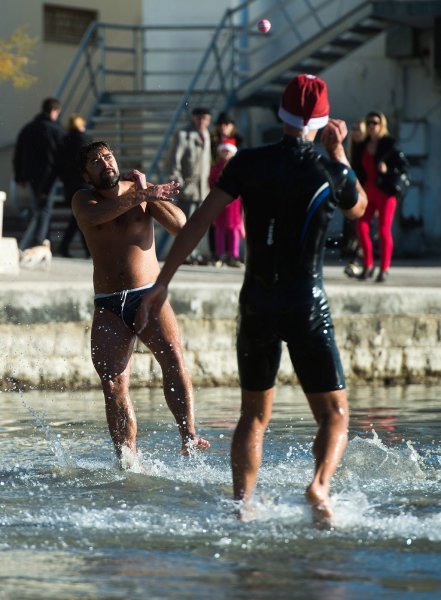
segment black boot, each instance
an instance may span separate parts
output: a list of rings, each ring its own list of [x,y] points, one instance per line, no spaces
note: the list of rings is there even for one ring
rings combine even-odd
[[[386,281],[388,277],[389,273],[388,271],[384,270],[380,270],[380,271],[375,281],[379,283],[382,283]]]
[[[372,278],[375,268],[376,267],[373,266],[369,267],[364,267],[362,271],[358,276],[357,278],[360,280],[366,280]]]

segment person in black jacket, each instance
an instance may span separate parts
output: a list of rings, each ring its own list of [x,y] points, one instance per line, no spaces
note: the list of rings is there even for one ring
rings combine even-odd
[[[21,246],[23,250],[25,247],[41,245],[48,235],[52,210],[52,200],[50,192],[57,175],[57,158],[64,131],[58,122],[58,118],[61,108],[60,102],[54,98],[47,98],[42,102],[41,112],[29,123],[23,127],[18,136],[13,157],[13,164],[15,180],[19,186],[24,186],[29,183],[33,196],[31,210],[31,216],[33,217],[32,234],[24,236],[26,240]]]
[[[86,122],[84,118],[76,114],[72,114],[69,120],[68,131],[63,138],[60,150],[59,163],[59,173],[64,189],[64,195],[66,204],[70,207],[73,196],[78,189],[89,188],[88,184],[86,184],[80,172],[77,160],[81,148],[92,141],[90,137],[85,133],[86,129]],[[58,249],[58,253],[65,257],[70,257],[69,246],[77,231],[79,231],[76,219],[72,214]],[[80,231],[86,257],[90,256],[84,237]]]
[[[366,191],[368,199],[368,205],[364,214],[357,223],[357,231],[360,245],[363,255],[363,269],[358,278],[362,280],[367,280],[373,276],[374,270],[373,246],[370,231],[371,222],[374,216],[378,214],[378,231],[380,242],[380,270],[376,279],[377,282],[384,282],[388,276],[393,249],[392,225],[397,202],[397,191],[390,184],[390,178],[394,176],[400,162],[404,162],[404,157],[396,147],[394,138],[389,135],[385,114],[376,111],[368,112],[365,120],[367,132],[365,140],[354,148],[352,159],[352,165]]]

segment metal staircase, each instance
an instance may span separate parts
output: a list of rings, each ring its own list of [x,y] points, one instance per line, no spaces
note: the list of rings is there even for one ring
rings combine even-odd
[[[86,116],[94,137],[107,139],[115,148],[122,168],[138,167],[147,171],[151,179],[163,179],[168,175],[164,162],[173,132],[188,120],[189,109],[197,105],[208,106],[215,113],[232,107],[267,106],[277,105],[284,85],[295,73],[304,72],[319,74],[396,23],[418,24],[419,16],[441,15],[441,1],[434,0],[247,0],[234,9],[227,10],[218,25],[172,26],[128,26],[95,22],[91,24],[56,94],[62,101],[64,114],[79,112]],[[256,27],[261,17],[271,19],[272,27],[268,34],[261,34]],[[159,46],[157,35],[167,42]],[[173,39],[179,39],[179,45],[172,47]]]
[[[252,106],[277,107],[283,87],[292,76],[301,72],[319,74],[383,32],[392,24],[427,25],[427,21],[441,14],[441,0],[247,0],[234,9],[227,10],[218,25],[173,26],[128,26],[95,22],[90,25],[55,95],[62,101],[64,116],[76,112],[86,116],[93,138],[107,140],[115,150],[122,169],[137,168],[146,171],[150,180],[165,180],[168,175],[166,165],[167,151],[175,131],[187,122],[191,108],[197,105],[208,106],[214,113],[234,107],[239,110]],[[272,27],[268,34],[259,33],[256,25],[261,18],[271,19]],[[158,45],[156,35],[167,42]],[[179,45],[173,47],[172,41],[179,38]]]

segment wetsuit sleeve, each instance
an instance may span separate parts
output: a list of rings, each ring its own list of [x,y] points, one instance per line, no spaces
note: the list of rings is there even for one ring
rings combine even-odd
[[[229,161],[223,170],[221,176],[217,182],[216,186],[233,198],[235,198],[239,196],[241,192],[241,184],[239,175],[240,173],[240,152]]]
[[[331,174],[334,181],[335,196],[337,205],[341,210],[348,210],[354,207],[358,201],[358,191],[356,185],[357,178],[354,170],[341,163],[335,163],[334,167]]]

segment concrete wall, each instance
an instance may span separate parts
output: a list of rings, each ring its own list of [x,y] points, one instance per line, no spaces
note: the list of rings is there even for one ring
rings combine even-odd
[[[349,383],[361,382],[396,383],[439,382],[441,375],[441,297],[438,289],[415,289],[389,288],[359,291],[356,287],[327,286],[333,313],[337,339]],[[92,312],[91,291],[87,285],[72,290],[35,282],[32,295],[13,287],[1,294],[0,305],[0,389],[16,389],[26,387],[65,388],[100,387],[90,359],[90,327]],[[201,283],[190,286],[176,283],[171,290],[171,300],[177,314],[182,334],[187,367],[195,385],[237,385],[235,345],[236,310],[239,286],[234,284],[212,285],[208,287]],[[156,362],[141,344],[134,353],[132,386],[161,386],[161,374]],[[296,382],[285,348],[279,376],[280,383]]]

